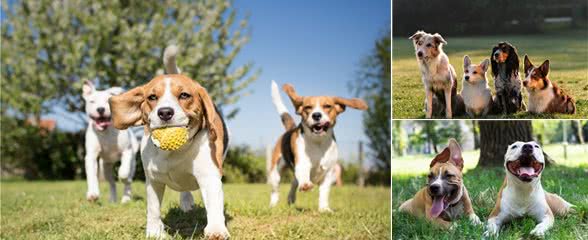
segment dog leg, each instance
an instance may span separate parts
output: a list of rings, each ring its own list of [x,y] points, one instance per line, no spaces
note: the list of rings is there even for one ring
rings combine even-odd
[[[451,92],[451,88],[444,90],[446,106],[446,118],[451,119],[452,117],[452,104],[451,100],[452,100]]]
[[[294,179],[291,184],[291,187],[288,196],[288,204],[294,204],[296,200],[296,194],[298,186],[298,181],[295,179]]]
[[[228,230],[225,225],[224,206],[224,197],[220,173],[216,171],[211,174],[203,176],[197,176],[198,183],[201,188],[201,192],[207,215],[207,224],[204,230],[204,235],[210,239],[226,239],[230,237]]]
[[[167,235],[165,231],[163,222],[161,220],[161,214],[160,209],[164,194],[165,190],[165,185],[160,183],[149,181],[151,180],[147,179],[146,186],[147,211],[147,215],[146,234],[147,238],[151,237],[158,238],[163,238]]]
[[[136,166],[135,153],[132,149],[128,149],[130,150],[125,150],[122,154],[121,161],[121,165],[118,172],[119,178],[125,185],[122,199],[121,200],[122,204],[130,201],[132,197],[131,187],[132,181]]]
[[[97,162],[98,154],[98,150],[91,149],[86,146],[87,152],[85,158],[85,168],[87,180],[87,185],[88,189],[87,192],[86,197],[88,201],[96,201],[99,197],[99,193],[98,170]]]
[[[309,191],[313,188],[313,184],[310,180],[311,163],[310,159],[309,159],[302,154],[298,154],[298,162],[295,166],[295,177],[299,184],[299,189],[297,190],[305,192]]]
[[[429,89],[427,89],[426,92],[426,118],[432,118],[433,108],[433,92]]]
[[[336,178],[335,177],[335,170],[334,168],[332,169],[327,174],[324,180],[319,187],[319,212],[334,212],[330,209],[329,204],[329,194],[331,186],[335,183]]]
[[[187,212],[193,209],[194,204],[194,200],[192,195],[191,192],[187,191],[189,192],[181,192],[180,195],[180,207],[183,212]]]
[[[268,181],[271,186],[272,190],[271,189],[270,203],[270,207],[273,207],[277,205],[279,198],[279,189],[280,177],[278,169],[278,166],[276,166],[270,171]]]
[[[113,203],[117,201],[117,195],[116,182],[113,173],[114,164],[110,163],[103,163],[103,170],[105,179],[108,181],[110,188],[110,196],[109,201]]]
[[[494,217],[490,217],[487,222],[486,231],[484,232],[484,236],[488,237],[497,236],[499,235],[500,227],[501,229],[502,224],[508,221],[509,221],[509,217],[507,213],[498,212],[495,216],[496,207],[490,215],[491,216],[495,215]]]
[[[542,216],[541,217],[537,217],[537,220],[541,222],[540,223],[536,225],[534,229],[529,233],[532,235],[534,235],[538,237],[543,237],[547,231],[548,230],[552,227],[554,222],[554,218],[553,214],[549,208],[548,208],[547,212]]]
[[[464,200],[463,199],[464,207],[464,212],[468,217],[471,223],[475,225],[479,225],[482,224],[482,223],[479,218],[475,213],[472,206],[471,200],[469,196],[469,194],[467,190],[464,185],[464,192],[462,197]]]

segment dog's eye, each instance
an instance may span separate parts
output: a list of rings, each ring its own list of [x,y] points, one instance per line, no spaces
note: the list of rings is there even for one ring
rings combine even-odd
[[[473,74],[477,74],[477,71],[474,71]]]
[[[426,46],[428,47],[432,47],[432,44],[428,43]]]
[[[451,178],[456,176],[453,174],[448,174],[450,173],[446,174],[446,178]]]
[[[514,145],[510,148],[513,149],[515,149],[519,146],[515,145]]]
[[[179,95],[179,99],[187,99],[191,97],[191,95],[185,92],[183,92]]]
[[[465,70],[464,73],[467,73],[465,74],[469,73],[469,70]]]
[[[417,42],[417,45],[420,46],[422,45],[422,42]]]
[[[539,146],[538,145],[534,145],[535,148],[539,148]]]
[[[433,173],[429,173],[427,177],[430,179],[434,177]]]
[[[328,110],[329,109],[333,108],[332,107],[331,105],[324,105],[323,108]]]
[[[312,110],[312,106],[305,106],[304,109],[305,111],[309,111]]]
[[[148,100],[152,101],[157,100],[157,96],[155,94],[151,94],[153,95],[148,96]]]

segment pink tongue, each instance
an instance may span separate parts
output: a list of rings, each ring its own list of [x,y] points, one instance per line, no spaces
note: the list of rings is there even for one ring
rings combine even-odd
[[[432,207],[430,211],[432,217],[438,217],[440,214],[444,209],[444,202],[445,196],[441,197],[439,197],[433,198],[433,202]]]
[[[535,174],[535,171],[533,167],[520,167],[518,171],[519,175],[527,175],[531,176]]]

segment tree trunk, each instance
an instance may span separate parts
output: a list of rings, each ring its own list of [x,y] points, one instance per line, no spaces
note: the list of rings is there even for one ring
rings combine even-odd
[[[532,141],[532,128],[531,121],[479,121],[480,135],[480,157],[478,166],[482,167],[499,166],[503,166],[504,162],[504,156],[509,145],[517,141]]]
[[[480,147],[480,139],[478,129],[477,130],[478,121],[474,120],[472,120],[472,127],[474,139],[474,149],[479,149]]]
[[[570,120],[572,121],[571,123],[572,131],[576,139],[577,143],[582,144],[584,144],[584,140],[582,130],[582,126],[580,120]]]

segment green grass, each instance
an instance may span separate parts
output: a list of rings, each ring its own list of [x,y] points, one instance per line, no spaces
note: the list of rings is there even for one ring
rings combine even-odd
[[[335,212],[331,214],[319,214],[317,210],[318,204],[318,189],[308,193],[299,193],[296,205],[289,208],[285,202],[289,185],[281,185],[281,197],[279,205],[274,209],[269,209],[269,186],[264,184],[225,184],[225,213],[227,217],[228,227],[233,239],[390,239],[390,188],[374,187],[361,188],[354,186],[333,187],[331,194],[331,207]],[[84,181],[33,182],[15,181],[3,181],[1,187],[1,239],[144,239],[145,230],[146,208],[144,183],[138,182],[134,183],[135,200],[128,204],[114,204],[106,202],[108,191],[106,184],[101,184],[101,200],[96,203],[90,203],[85,200],[86,185]],[[205,213],[199,191],[195,191],[196,209],[184,214],[179,208],[179,193],[168,189],[165,194],[162,210],[162,217],[169,233],[175,239],[202,238],[203,232],[206,222]]]
[[[531,60],[535,65],[539,65],[546,59],[550,59],[550,79],[576,99],[577,111],[576,115],[556,114],[532,114],[524,112],[506,115],[487,116],[489,118],[585,118],[588,114],[588,57],[588,42],[586,38],[588,31],[578,31],[547,33],[538,35],[512,35],[465,37],[449,37],[445,38],[449,44],[443,47],[458,75],[458,92],[461,91],[461,80],[463,76],[463,55],[469,55],[474,63],[480,63],[484,58],[489,58],[492,47],[500,41],[508,41],[517,47],[520,59],[520,73],[524,78],[523,67],[524,54],[528,54]],[[394,38],[393,51],[393,117],[397,119],[408,118],[425,118],[424,103],[425,94],[421,79],[419,67],[414,55],[414,48],[411,41],[406,38]],[[493,78],[489,72],[487,76],[493,96],[495,95]],[[524,98],[527,103],[526,90],[523,90]]]
[[[544,150],[558,161],[558,165],[547,167],[542,176],[542,186],[548,191],[558,194],[568,201],[577,206],[576,212],[564,217],[556,217],[554,227],[546,234],[546,239],[588,239],[588,186],[588,155],[585,151],[585,146],[569,146],[568,160],[562,160],[563,151],[558,150],[561,146],[546,146]],[[393,158],[392,166],[414,161],[423,167],[411,167],[412,173],[407,169],[397,169],[392,171],[393,188],[392,193],[392,203],[393,239],[481,239],[485,227],[470,224],[466,217],[458,220],[458,227],[448,231],[438,229],[422,219],[417,218],[397,211],[401,203],[414,196],[416,192],[426,185],[426,173],[432,156],[407,157]],[[464,157],[467,171],[464,175],[464,181],[469,191],[476,214],[485,222],[494,205],[496,197],[505,175],[502,167],[483,169],[474,167],[477,160],[478,151],[473,152],[465,152]],[[537,223],[532,219],[527,217],[507,224],[500,232],[500,239],[527,239],[532,237],[528,234]]]

